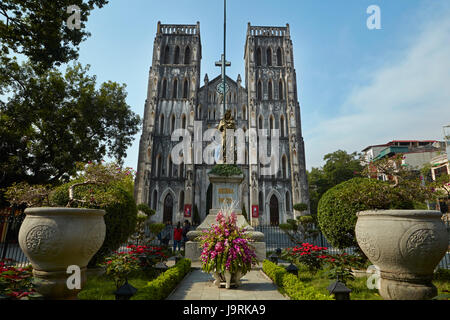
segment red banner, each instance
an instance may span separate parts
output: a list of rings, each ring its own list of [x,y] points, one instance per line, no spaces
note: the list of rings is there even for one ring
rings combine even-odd
[[[259,216],[259,209],[258,205],[253,205],[252,208],[252,217],[254,218],[258,218]]]
[[[185,204],[184,207],[184,217],[188,218],[191,217],[192,211],[192,205],[190,204]]]

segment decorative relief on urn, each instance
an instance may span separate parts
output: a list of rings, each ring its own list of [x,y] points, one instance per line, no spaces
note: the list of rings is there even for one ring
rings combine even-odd
[[[435,243],[438,237],[433,229],[425,228],[415,226],[406,232],[402,238],[400,244],[401,252],[403,257],[406,258],[417,255],[419,256],[424,255],[428,253],[432,250]]]
[[[28,251],[34,255],[38,255],[47,257],[52,256],[58,255],[61,248],[60,235],[57,229],[51,226],[45,225],[36,225],[29,230],[26,235],[25,242],[26,247]]]
[[[361,248],[367,256],[373,262],[377,261],[380,257],[381,253],[379,249],[376,244],[375,240],[371,238],[367,232],[361,231],[359,228],[355,231],[358,235],[358,243]]]

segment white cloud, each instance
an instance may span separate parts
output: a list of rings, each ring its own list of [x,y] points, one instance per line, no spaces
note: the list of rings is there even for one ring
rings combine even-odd
[[[384,143],[394,139],[442,139],[442,126],[450,124],[450,20],[447,15],[443,15],[441,19],[435,19],[422,27],[422,32],[418,33],[411,45],[398,56],[402,58],[394,63],[387,63],[371,75],[369,84],[354,88],[339,108],[341,112],[339,116],[319,122],[313,130],[306,133],[305,144],[308,168],[321,166],[324,155],[339,149],[350,151],[360,151],[368,145]]]

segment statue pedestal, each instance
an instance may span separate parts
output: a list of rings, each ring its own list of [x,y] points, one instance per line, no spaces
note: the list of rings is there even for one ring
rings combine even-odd
[[[201,231],[210,229],[212,225],[216,223],[216,217],[220,209],[221,204],[225,201],[236,201],[238,208],[241,207],[239,189],[240,185],[244,179],[244,175],[234,176],[221,176],[210,174],[209,175],[210,180],[213,185],[212,200],[212,208],[202,223],[194,231],[190,231],[187,235],[189,240],[186,244],[185,249],[185,257],[193,261],[199,261],[202,249],[201,249],[198,241],[194,240],[203,233]],[[242,214],[242,210],[236,209],[234,211],[237,216],[237,227],[245,229],[251,240],[253,240],[252,245],[256,250],[258,261],[263,261],[266,257],[266,245],[264,241],[264,234],[260,232],[256,232],[252,226],[250,226],[245,218]]]

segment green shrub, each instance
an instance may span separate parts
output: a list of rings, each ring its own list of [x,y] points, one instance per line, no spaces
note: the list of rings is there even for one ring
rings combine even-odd
[[[450,270],[448,269],[439,268],[434,274],[434,279],[437,280],[450,281]]]
[[[287,274],[287,272],[284,268],[273,263],[267,260],[263,260],[263,270],[269,278],[271,278],[274,283],[279,286],[282,287],[282,279],[285,274]]]
[[[217,164],[211,169],[210,173],[213,174],[221,176],[225,176],[242,175],[243,173],[241,169],[236,165],[226,164]]]
[[[263,270],[274,282],[276,284],[283,289],[288,296],[293,300],[333,300],[332,296],[328,296],[317,291],[314,287],[305,285],[299,278],[294,275],[289,273],[281,266],[279,266],[267,260],[263,260]]]
[[[151,281],[132,298],[135,300],[162,300],[168,297],[178,284],[185,276],[189,272],[191,268],[191,261],[188,259],[181,259],[176,265],[160,275],[155,280]]]
[[[360,211],[378,209],[414,209],[414,204],[408,198],[404,197],[402,191],[392,187],[388,183],[373,179],[363,178],[354,178],[338,185],[328,190],[322,197],[319,202],[318,209],[318,221],[320,228],[328,241],[333,247],[342,248],[357,246],[354,231],[357,219],[356,213]]]
[[[308,210],[308,205],[304,203],[296,203],[296,205],[295,203],[293,207],[294,209],[295,210],[301,212]]]
[[[137,209],[132,192],[132,178],[106,185],[96,186],[91,185],[81,186],[74,191],[77,198],[85,198],[87,194],[97,197],[101,197],[107,194],[110,198],[114,200],[100,207],[86,203],[72,203],[72,207],[100,208],[106,211],[104,218],[106,226],[106,235],[102,246],[90,261],[88,266],[94,266],[102,262],[104,258],[119,248],[122,244],[126,243],[129,238],[135,231],[137,219]],[[66,206],[69,201],[69,187],[73,184],[78,182],[75,180],[56,188],[49,198],[53,205]]]

